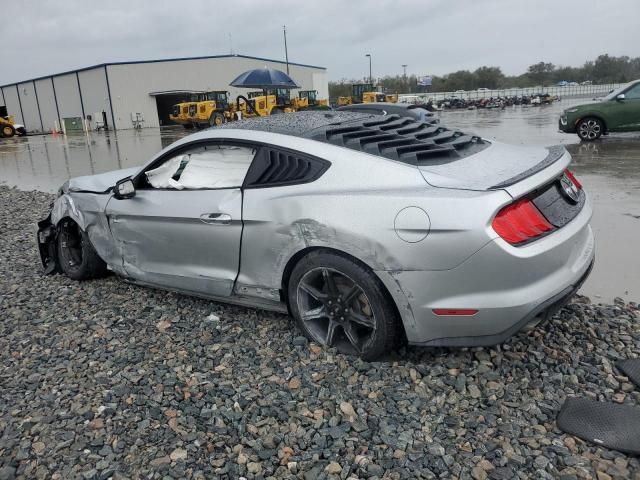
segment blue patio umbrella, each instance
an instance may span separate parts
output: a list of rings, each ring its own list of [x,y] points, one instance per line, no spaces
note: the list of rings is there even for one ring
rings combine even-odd
[[[240,75],[230,83],[231,86],[241,88],[258,88],[262,89],[271,88],[279,88],[288,89],[301,88],[287,74],[282,71],[265,67],[260,69],[255,69],[245,72]]]

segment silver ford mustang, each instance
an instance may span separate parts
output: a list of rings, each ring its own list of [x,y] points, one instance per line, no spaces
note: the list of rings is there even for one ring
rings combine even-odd
[[[407,118],[348,112],[303,112],[237,122],[191,135],[165,148],[142,167],[71,179],[63,185],[47,219],[39,222],[38,241],[45,273],[61,272],[76,280],[100,277],[111,271],[129,281],[226,302],[290,313],[303,333],[312,340],[371,360],[401,341],[427,346],[482,346],[502,342],[516,332],[544,320],[567,301],[589,274],[594,258],[594,239],[589,223],[593,208],[581,185],[568,169],[571,158],[563,147],[516,147],[489,141],[435,124]]]

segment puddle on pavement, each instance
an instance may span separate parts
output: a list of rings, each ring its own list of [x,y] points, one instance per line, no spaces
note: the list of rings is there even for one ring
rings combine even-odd
[[[573,169],[593,199],[595,211],[592,223],[597,243],[597,260],[593,273],[580,291],[595,301],[610,301],[617,295],[629,301],[640,301],[640,257],[637,246],[640,235],[640,134],[612,135],[592,144],[580,144],[576,135],[566,135],[557,131],[557,121],[561,110],[586,99],[572,99],[541,107],[508,107],[504,110],[465,110],[438,113],[443,124],[505,143],[545,145],[564,144],[574,157]],[[178,128],[130,130],[63,137],[41,136],[0,140],[0,184],[15,186],[24,190],[39,190],[54,193],[67,178],[141,165],[161,149],[191,132]]]

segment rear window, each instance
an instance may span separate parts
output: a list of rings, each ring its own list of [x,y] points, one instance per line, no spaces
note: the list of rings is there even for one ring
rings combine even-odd
[[[336,126],[330,126],[315,133],[310,137],[316,140],[415,165],[427,165],[448,163],[482,150],[488,146],[480,137],[449,129],[428,121],[421,121],[411,117],[401,117],[396,114],[359,121],[346,122]]]

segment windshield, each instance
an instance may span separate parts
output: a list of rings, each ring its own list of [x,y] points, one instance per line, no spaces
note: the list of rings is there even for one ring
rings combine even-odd
[[[611,100],[615,99],[615,97],[627,89],[634,82],[630,82],[614,90],[604,97],[604,100]]]

